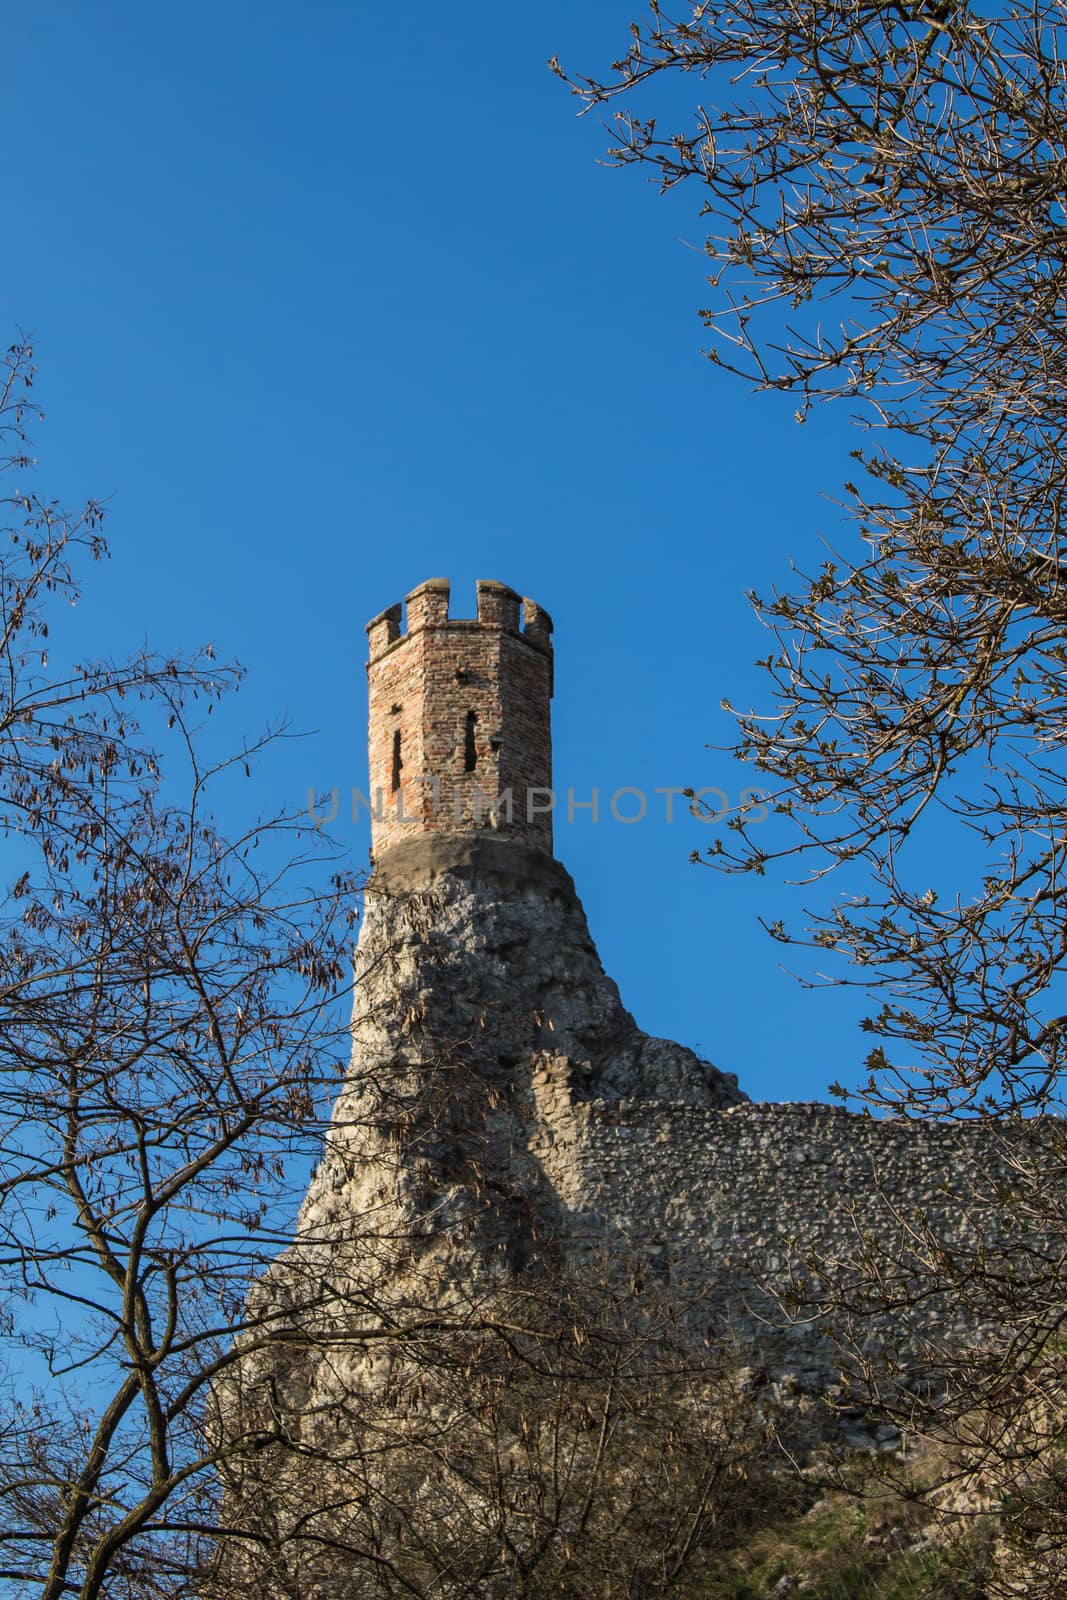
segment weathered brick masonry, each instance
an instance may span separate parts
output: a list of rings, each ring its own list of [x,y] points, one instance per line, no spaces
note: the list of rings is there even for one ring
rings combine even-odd
[[[406,632],[399,603],[369,623],[369,765],[374,859],[378,860],[391,846],[425,834],[463,834],[485,830],[552,849],[550,700],[552,693],[552,620],[536,603],[494,580],[477,583],[477,620],[449,618],[449,580],[431,579],[406,596]]]

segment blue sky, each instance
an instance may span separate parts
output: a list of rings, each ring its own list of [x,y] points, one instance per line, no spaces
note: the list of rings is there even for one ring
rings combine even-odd
[[[248,684],[226,715],[234,737],[284,713],[305,733],[262,774],[256,804],[301,803],[308,789],[365,782],[364,622],[429,576],[451,577],[454,615],[473,615],[475,578],[499,578],[542,602],[557,622],[556,785],[584,796],[624,785],[715,784],[733,795],[750,777],[713,749],[731,736],[719,699],[746,704],[761,688],[751,662],[768,648],[743,592],[789,582],[789,563],[816,565],[825,539],[850,538],[833,499],[850,470],[844,414],[795,425],[790,405],[752,394],[702,359],[699,307],[708,300],[694,195],[660,199],[640,175],[599,165],[607,137],[545,69],[548,56],[592,73],[623,50],[631,9],[603,0],[505,8],[477,1],[451,10],[417,0],[399,11],[348,4],[40,4],[5,17],[7,167],[2,331],[34,330],[47,423],[37,431],[42,489],[65,498],[109,497],[112,557],[71,626],[78,647],[119,654],[146,636],[167,649],[210,642],[248,667]],[[757,918],[801,914],[803,893],[768,880],[725,879],[687,863],[709,831],[684,817],[667,827],[659,807],[639,826],[580,820],[558,829],[557,852],[574,875],[607,967],[642,1026],[700,1047],[757,1098],[820,1099],[830,1079],[857,1080],[866,1048],[856,996],[801,988],[784,971]],[[348,830],[357,865],[369,848],[365,831]]]

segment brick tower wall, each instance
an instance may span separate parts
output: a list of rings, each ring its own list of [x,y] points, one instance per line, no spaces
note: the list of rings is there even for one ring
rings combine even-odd
[[[552,693],[551,619],[539,606],[498,582],[478,581],[476,621],[449,618],[449,581],[435,578],[406,596],[407,630],[402,629],[402,607],[396,604],[369,623],[369,797],[372,809],[372,850],[376,861],[394,844],[431,834],[466,835],[487,831],[552,850],[550,701]]]

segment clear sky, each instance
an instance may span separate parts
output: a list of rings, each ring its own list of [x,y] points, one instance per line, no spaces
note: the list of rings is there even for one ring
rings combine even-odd
[[[248,667],[248,685],[226,714],[234,736],[284,712],[306,734],[260,778],[263,807],[365,782],[364,622],[429,576],[452,578],[454,615],[473,615],[475,578],[499,578],[544,604],[556,620],[555,780],[562,791],[713,783],[734,797],[751,776],[710,747],[731,737],[720,699],[746,704],[761,688],[752,664],[768,642],[745,605],[745,589],[789,583],[789,561],[815,566],[825,539],[849,538],[833,499],[849,472],[844,415],[795,425],[791,406],[747,392],[704,360],[698,308],[708,300],[694,195],[660,199],[640,175],[598,165],[607,137],[544,66],[553,51],[575,70],[601,71],[624,47],[633,0],[541,0],[534,6],[329,3],[40,3],[6,12],[3,330],[34,330],[48,423],[37,431],[43,490],[72,500],[110,496],[113,556],[72,627],[101,654],[150,640],[170,649],[208,641]],[[801,988],[784,971],[757,918],[801,914],[803,893],[768,880],[726,879],[687,863],[709,830],[656,802],[644,822],[559,825],[556,851],[574,875],[607,967],[642,1026],[701,1048],[756,1098],[821,1099],[829,1080],[856,1081],[866,1048],[856,996]],[[347,828],[356,863],[366,860],[367,830]]]

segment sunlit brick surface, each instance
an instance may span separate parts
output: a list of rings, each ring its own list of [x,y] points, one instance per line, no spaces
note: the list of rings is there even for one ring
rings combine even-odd
[[[477,620],[449,619],[449,581],[435,578],[406,596],[406,630],[398,604],[369,623],[369,803],[372,809],[372,848],[376,860],[395,843],[430,834],[467,834],[487,830],[552,850],[550,701],[552,693],[551,619],[539,606],[498,582],[480,581],[477,586]]]

